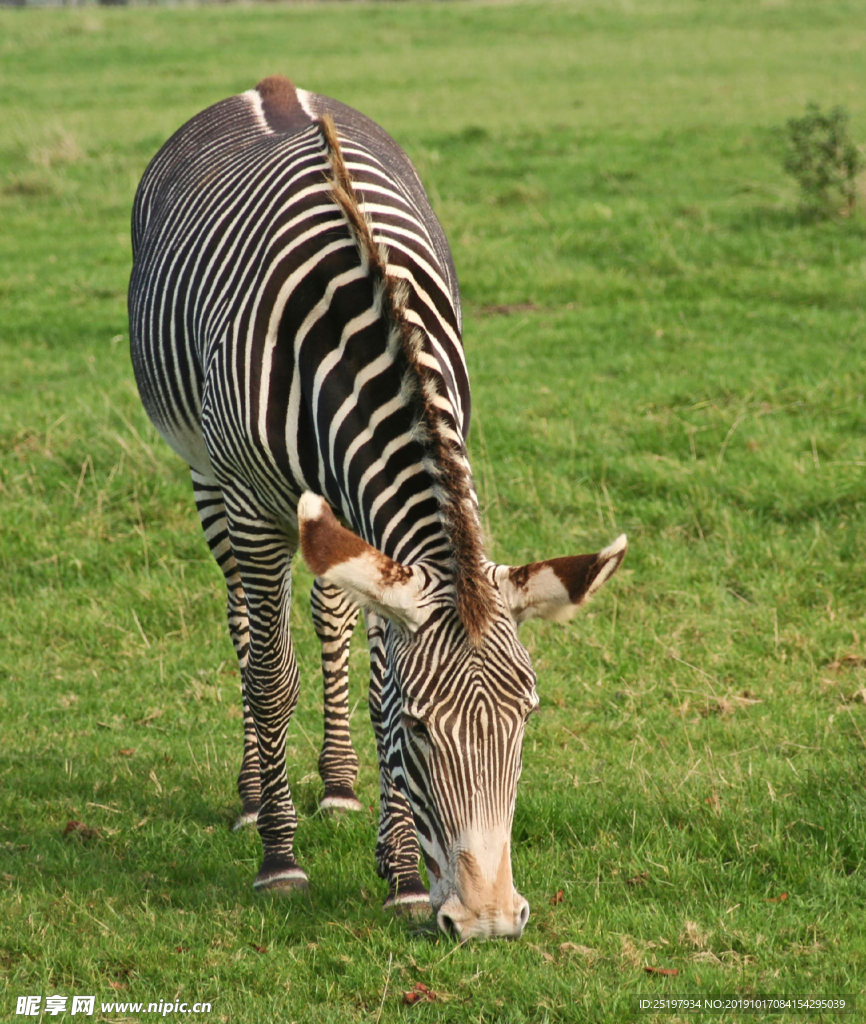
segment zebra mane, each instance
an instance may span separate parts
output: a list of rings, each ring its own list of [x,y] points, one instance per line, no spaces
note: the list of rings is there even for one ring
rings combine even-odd
[[[331,169],[331,196],[344,215],[357,246],[363,266],[374,284],[377,304],[389,325],[388,347],[395,355],[402,354],[406,367],[402,390],[407,404],[418,409],[413,433],[425,450],[425,468],[433,479],[441,524],[450,545],[458,614],[472,643],[477,646],[481,644],[492,620],[496,606],[494,590],[486,572],[480,520],[464,445],[454,423],[449,424],[440,399],[438,375],[423,361],[424,333],[404,315],[409,295],[408,284],[388,273],[388,251],[386,245],[375,242],[372,229],[355,191],[351,175],[344,160],[333,119],[327,113],[319,121]]]

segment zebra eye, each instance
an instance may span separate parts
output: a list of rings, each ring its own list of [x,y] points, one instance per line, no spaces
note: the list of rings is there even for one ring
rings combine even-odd
[[[417,739],[429,740],[429,734],[425,725],[419,720],[407,715],[403,715],[403,722],[408,731]]]

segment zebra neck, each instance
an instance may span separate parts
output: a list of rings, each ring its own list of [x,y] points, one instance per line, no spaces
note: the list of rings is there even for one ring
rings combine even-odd
[[[323,431],[319,431],[320,453],[319,477],[323,493],[358,534],[383,553],[403,564],[428,563],[448,572],[460,561],[460,545],[470,540],[480,549],[480,520],[474,487],[462,437],[457,429],[451,402],[440,392],[436,394],[435,418],[429,416],[430,411],[406,400],[408,371],[402,368],[403,379],[397,389],[387,382],[399,368],[395,366],[382,374],[385,393],[377,398],[374,389],[367,389],[366,401],[360,402],[342,418],[340,410],[350,403],[351,398],[340,399],[331,392],[331,402],[339,408],[334,415],[320,409],[327,421],[328,443],[323,445]],[[357,390],[357,376],[353,381],[353,392]]]

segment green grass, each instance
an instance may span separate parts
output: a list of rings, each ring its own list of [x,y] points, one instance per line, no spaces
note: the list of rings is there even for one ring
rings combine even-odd
[[[858,994],[866,990],[864,749],[866,538],[863,217],[822,222],[799,217],[795,185],[783,176],[772,130],[812,101],[849,107],[855,138],[866,139],[860,2],[589,1],[564,4],[350,5],[0,11],[0,572],[0,1017],[13,1017],[17,995],[94,994],[100,1000],[211,1000],[218,1021],[624,1021],[637,994]],[[514,830],[514,877],[534,910],[523,941],[457,948],[384,912],[373,856],[377,787],[360,637],[351,656],[361,796],[371,811],[344,821],[317,816],[316,754],[321,724],[317,645],[307,616],[308,571],[298,565],[293,629],[305,686],[289,738],[289,774],[302,819],[296,846],[313,884],[309,897],[262,901],[250,890],[260,854],[255,834],[229,834],[242,725],[221,580],[200,535],[185,471],[145,420],[127,356],[128,211],[138,177],[164,138],[200,108],[277,71],[376,117],[414,157],[451,241],[463,290],[475,410],[471,449],[494,557],[510,563],[600,547],[625,530],[632,546],[624,570],[573,625],[531,624],[523,634],[538,669],[542,709],[529,728]],[[401,994],[421,980],[440,995],[435,1003],[401,1006]],[[88,843],[62,836],[69,819],[99,830]],[[679,977],[648,976],[644,965],[678,968]],[[646,1024],[695,1018],[644,1014]]]

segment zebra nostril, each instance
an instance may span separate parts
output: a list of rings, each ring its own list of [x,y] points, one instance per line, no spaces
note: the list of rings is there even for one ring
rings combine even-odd
[[[437,916],[437,922],[441,931],[448,936],[455,939],[459,938],[460,930],[454,919],[444,912],[440,912]]]
[[[521,934],[530,916],[530,908],[528,902],[524,898],[523,904],[519,912],[518,919]]]

